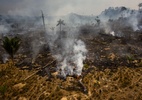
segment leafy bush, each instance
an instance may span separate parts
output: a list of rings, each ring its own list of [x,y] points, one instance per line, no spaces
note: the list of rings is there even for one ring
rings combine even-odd
[[[21,42],[21,40],[17,37],[10,38],[8,37],[4,37],[3,42],[3,46],[2,44],[3,47],[10,56],[13,61],[14,55],[18,50],[20,46]]]

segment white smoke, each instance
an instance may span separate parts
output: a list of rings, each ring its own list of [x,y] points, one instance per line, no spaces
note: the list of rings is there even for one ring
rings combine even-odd
[[[104,30],[106,34],[110,34],[111,30],[112,32],[111,26],[107,23],[109,22],[102,22],[100,26],[101,29],[105,29]]]
[[[115,36],[115,32],[113,31],[109,33],[113,36]]]
[[[42,45],[40,41],[34,40],[33,39],[31,46],[32,44],[32,63],[34,63],[39,52]]]
[[[8,31],[9,31],[7,27],[3,25],[0,25],[0,33],[8,33]]]
[[[114,25],[116,25],[119,27],[115,27],[120,30],[122,29],[120,28],[131,27],[133,31],[135,31],[140,30],[138,26],[139,24],[139,19],[141,19],[142,13],[141,13],[137,10],[132,10],[128,8],[124,7],[118,7],[112,8],[114,7],[110,7],[104,11],[98,16],[101,22],[100,26],[102,30],[103,28],[106,34],[107,32],[107,34],[111,32],[111,31],[115,31],[111,28],[114,26],[108,24],[108,21],[111,20],[112,20],[112,24],[115,21]]]
[[[48,31],[47,32],[47,40],[49,44],[51,52],[55,58],[56,58],[58,63],[57,65],[57,69],[63,77],[66,77],[68,75],[81,75],[83,66],[83,61],[85,60],[87,51],[86,47],[83,41],[78,38],[79,37],[79,33],[78,28],[70,26],[69,25],[65,23],[65,26],[62,26],[62,30],[60,34],[59,30],[58,26],[57,26],[54,31]],[[56,32],[53,32],[55,31],[56,29]]]
[[[138,20],[137,15],[138,17],[138,12],[136,12],[133,16],[132,14],[129,20],[128,24],[130,24],[134,31],[135,31],[139,30],[138,25]]]
[[[77,75],[81,75],[83,66],[83,62],[86,58],[86,56],[87,50],[85,45],[83,41],[79,40],[75,42],[77,43],[74,44],[73,50],[74,54],[73,58],[74,62],[76,65],[76,73]]]
[[[83,61],[85,60],[87,51],[86,47],[83,41],[79,40],[75,40],[73,44],[73,47],[70,48],[73,48],[68,51],[70,51],[70,55],[69,52],[65,51],[61,51],[64,52],[65,52],[64,55],[66,57],[62,57],[63,59],[63,60],[60,64],[60,66],[58,66],[61,72],[61,75],[65,77],[68,75],[75,75],[73,74],[77,75],[81,75],[83,66]],[[69,54],[66,54],[67,53]]]
[[[9,32],[9,29],[4,25],[0,25],[0,38],[2,38],[2,36]]]
[[[4,54],[3,53],[2,58],[3,63],[6,63],[9,59],[9,55],[8,54]]]

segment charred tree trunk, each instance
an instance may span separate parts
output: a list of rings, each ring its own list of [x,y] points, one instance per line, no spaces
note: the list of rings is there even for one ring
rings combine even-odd
[[[43,23],[44,31],[46,30],[45,27],[45,23],[43,11],[41,10],[42,15],[42,19]]]

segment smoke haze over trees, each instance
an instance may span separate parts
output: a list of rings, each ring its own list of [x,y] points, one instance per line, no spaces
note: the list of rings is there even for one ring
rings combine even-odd
[[[40,10],[43,10],[44,13],[48,15],[65,15],[72,12],[85,15],[98,15],[100,12],[109,7],[117,7],[124,6],[133,9],[138,9],[138,5],[141,1],[142,0],[137,0],[129,2],[128,0],[106,0],[94,0],[74,0],[70,1],[62,0],[58,1],[52,0],[21,0],[23,1],[15,0],[1,0],[0,7],[0,13],[3,14],[20,15],[38,15],[40,14]]]

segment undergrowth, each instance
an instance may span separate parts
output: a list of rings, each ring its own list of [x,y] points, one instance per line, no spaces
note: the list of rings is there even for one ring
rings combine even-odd
[[[26,100],[61,100],[66,97],[66,100],[142,100],[142,68],[129,68],[125,66],[122,66],[115,70],[106,69],[101,71],[94,67],[96,69],[91,70],[82,80],[84,84],[87,88],[87,93],[84,93],[81,88],[78,84],[78,81],[74,78],[68,78],[68,76],[66,81],[61,80],[55,77],[52,78],[51,81],[45,81],[47,80],[47,76],[43,77],[38,75],[35,75],[24,81],[23,79],[24,79],[33,73],[35,71],[21,70],[19,69],[14,66],[9,68],[8,64],[1,64],[0,67],[0,81],[1,79],[0,83],[0,99],[3,100],[18,100],[19,98],[23,98]],[[86,65],[87,67],[88,69],[88,65]]]

